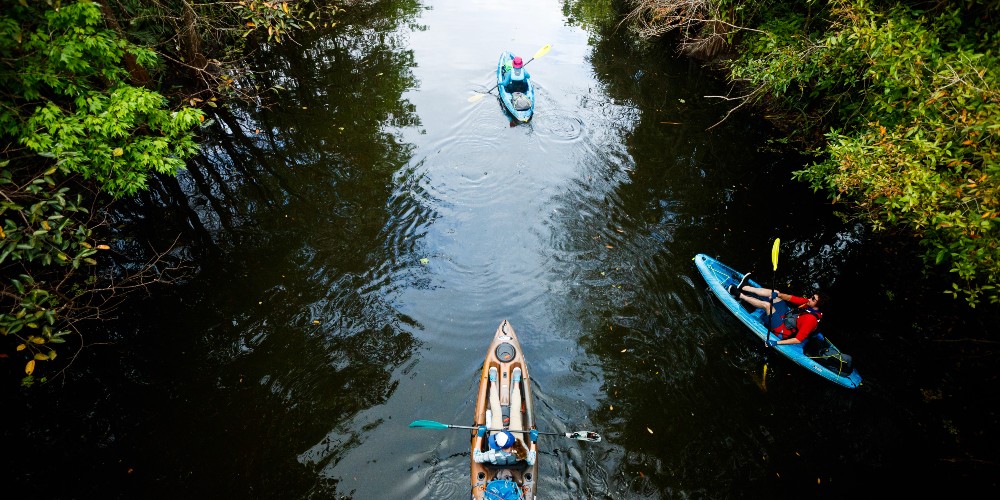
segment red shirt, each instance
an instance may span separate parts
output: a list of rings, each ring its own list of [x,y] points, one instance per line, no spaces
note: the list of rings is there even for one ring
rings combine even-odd
[[[797,332],[794,332],[783,323],[771,331],[780,334],[782,339],[787,339],[793,336],[802,343],[818,326],[818,319],[816,315],[803,313],[798,315],[796,322],[796,326]],[[785,315],[796,312],[796,309],[800,308],[808,302],[806,298],[795,296],[791,296],[787,301],[793,308]],[[783,314],[782,318],[786,317]]]

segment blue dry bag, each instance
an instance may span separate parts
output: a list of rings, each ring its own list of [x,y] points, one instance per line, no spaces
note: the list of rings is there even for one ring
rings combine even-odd
[[[485,498],[492,500],[523,500],[522,492],[518,485],[514,481],[508,480],[498,480],[490,481],[487,485]]]

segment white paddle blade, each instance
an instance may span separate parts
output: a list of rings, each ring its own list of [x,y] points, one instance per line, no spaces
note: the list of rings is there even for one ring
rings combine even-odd
[[[576,432],[566,433],[564,435],[569,438],[578,440],[582,441],[593,442],[601,442],[602,438],[598,433],[590,431],[574,431]]]

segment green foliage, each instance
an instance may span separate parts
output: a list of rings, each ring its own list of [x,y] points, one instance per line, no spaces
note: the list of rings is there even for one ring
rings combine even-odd
[[[169,110],[165,98],[150,89],[130,85],[126,60],[151,67],[157,60],[154,52],[132,45],[107,28],[99,5],[85,1],[49,5],[39,2],[21,2],[0,12],[0,193],[0,334],[16,343],[16,354],[26,356],[26,383],[31,384],[37,362],[54,360],[57,354],[51,346],[62,342],[77,320],[93,314],[93,306],[80,298],[98,292],[93,271],[99,250],[109,248],[94,241],[102,195],[127,196],[145,188],[148,176],[154,172],[174,174],[197,149],[193,133],[204,118],[201,111],[193,108]]]
[[[40,12],[25,8],[15,9],[0,20],[0,53],[11,71],[0,72],[0,87],[5,88],[4,105],[0,110],[0,131],[34,153],[54,160],[66,171],[95,181],[100,189],[115,196],[130,195],[144,188],[150,172],[174,174],[197,149],[191,131],[203,118],[202,112],[191,107],[172,112],[165,108],[165,99],[156,92],[127,84],[129,75],[122,62],[126,52],[135,55],[138,62],[151,62],[156,58],[150,51],[130,46],[113,32],[104,28],[99,6],[88,2],[80,2]]]
[[[787,11],[782,16],[767,15],[760,34],[745,37],[740,57],[730,63],[733,77],[744,79],[757,89],[757,98],[797,113],[786,117],[801,138],[824,137],[814,144],[817,162],[794,174],[817,189],[827,191],[834,200],[852,202],[876,229],[903,228],[919,237],[930,265],[948,265],[956,280],[947,294],[964,298],[973,306],[985,299],[1000,303],[1000,291],[993,285],[1000,280],[1000,161],[1000,137],[1000,58],[996,50],[996,35],[1000,30],[995,17],[982,16],[975,2],[927,13],[897,4],[880,10],[863,1],[836,1],[824,9]]]

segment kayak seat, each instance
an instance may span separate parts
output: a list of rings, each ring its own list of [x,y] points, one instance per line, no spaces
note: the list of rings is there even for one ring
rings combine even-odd
[[[528,88],[527,82],[523,81],[513,81],[506,86],[507,91],[510,93],[522,93],[527,92]]]

